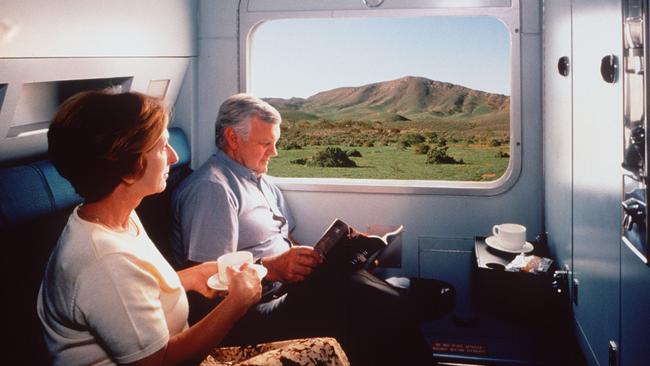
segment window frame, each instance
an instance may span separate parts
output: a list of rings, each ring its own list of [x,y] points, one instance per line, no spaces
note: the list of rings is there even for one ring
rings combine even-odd
[[[369,9],[360,0],[338,0],[325,2],[313,0],[242,0],[239,7],[237,28],[238,42],[238,77],[239,91],[251,90],[251,64],[250,60],[252,37],[258,26],[267,21],[282,19],[328,18],[391,17],[396,18],[450,16],[468,17],[489,16],[502,22],[510,34],[510,73],[510,155],[508,167],[503,175],[496,180],[484,182],[466,181],[377,179],[328,178],[270,177],[281,189],[291,191],[365,193],[418,194],[456,195],[467,196],[492,196],[504,193],[513,187],[520,175],[522,167],[521,74],[521,40],[520,11],[518,1],[502,0],[472,0],[440,1],[436,2],[416,0],[385,0],[381,6]]]

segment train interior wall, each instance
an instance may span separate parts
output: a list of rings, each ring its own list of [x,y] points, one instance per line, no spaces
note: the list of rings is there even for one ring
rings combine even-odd
[[[368,10],[360,0],[323,2],[302,0],[266,1],[262,0],[118,1],[111,2],[71,0],[64,3],[10,0],[0,4],[2,22],[17,28],[14,35],[0,39],[0,163],[5,165],[33,156],[42,156],[46,150],[43,124],[56,107],[62,86],[84,84],[80,80],[101,80],[131,90],[160,93],[162,83],[166,100],[174,105],[173,126],[183,129],[190,141],[192,166],[196,169],[213,151],[213,126],[219,104],[231,94],[246,90],[242,45],[247,35],[239,33],[241,25],[269,15],[324,16],[359,16],[398,13],[409,3],[428,15],[461,15],[484,8],[507,14],[510,24],[516,26],[516,82],[512,89],[520,96],[514,108],[521,123],[517,144],[521,156],[512,185],[492,195],[474,195],[435,189],[425,193],[378,189],[363,184],[339,189],[316,183],[297,185],[285,180],[279,182],[297,218],[296,238],[305,243],[314,242],[336,216],[361,229],[370,224],[404,225],[401,268],[386,269],[386,275],[436,278],[451,282],[457,289],[457,306],[450,318],[441,320],[431,334],[468,344],[485,342],[505,355],[530,361],[530,353],[521,355],[511,349],[518,344],[525,350],[535,338],[517,337],[522,328],[488,318],[475,322],[482,314],[473,300],[474,237],[488,235],[493,224],[512,221],[527,225],[530,240],[539,234],[547,234],[550,257],[568,271],[570,321],[588,365],[608,365],[612,341],[618,347],[614,357],[618,365],[642,365],[648,358],[647,330],[650,325],[650,294],[650,269],[620,243],[621,206],[622,112],[621,83],[603,83],[597,70],[604,55],[622,56],[621,0],[522,1],[461,1],[450,7],[448,2],[385,0],[386,9]],[[557,73],[557,61],[562,55],[572,59],[569,77]],[[507,4],[503,9],[493,4]]]

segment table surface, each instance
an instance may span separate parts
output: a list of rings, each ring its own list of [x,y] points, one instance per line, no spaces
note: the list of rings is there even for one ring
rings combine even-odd
[[[485,242],[485,237],[476,235],[474,249],[475,247],[476,263],[478,268],[487,269],[498,269],[503,270],[507,264],[511,262],[517,255],[517,254],[503,252],[489,247]],[[526,254],[544,256],[541,243],[532,241],[530,242],[534,247],[533,251]]]

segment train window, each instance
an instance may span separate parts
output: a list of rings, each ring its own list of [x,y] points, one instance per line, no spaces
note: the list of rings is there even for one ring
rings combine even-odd
[[[277,19],[260,23],[249,36],[249,66],[247,74],[250,92],[265,99],[279,110],[283,117],[282,136],[278,144],[278,156],[271,161],[269,173],[275,177],[312,178],[347,178],[355,181],[425,183],[443,185],[455,182],[490,183],[503,179],[519,150],[513,147],[510,104],[512,67],[511,32],[498,18],[484,16],[432,16],[416,18],[341,18]]]

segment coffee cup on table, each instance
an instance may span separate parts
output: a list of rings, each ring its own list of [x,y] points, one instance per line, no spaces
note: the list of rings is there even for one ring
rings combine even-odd
[[[498,244],[501,248],[514,251],[522,249],[526,242],[526,227],[522,225],[511,223],[503,223],[505,224],[493,225],[492,232],[495,237]]]
[[[247,263],[253,264],[253,256],[251,252],[245,251],[237,251],[235,252],[227,253],[221,256],[217,259],[218,275],[219,280],[222,284],[227,285],[229,284],[229,279],[226,268],[231,267],[238,271],[242,264]]]

